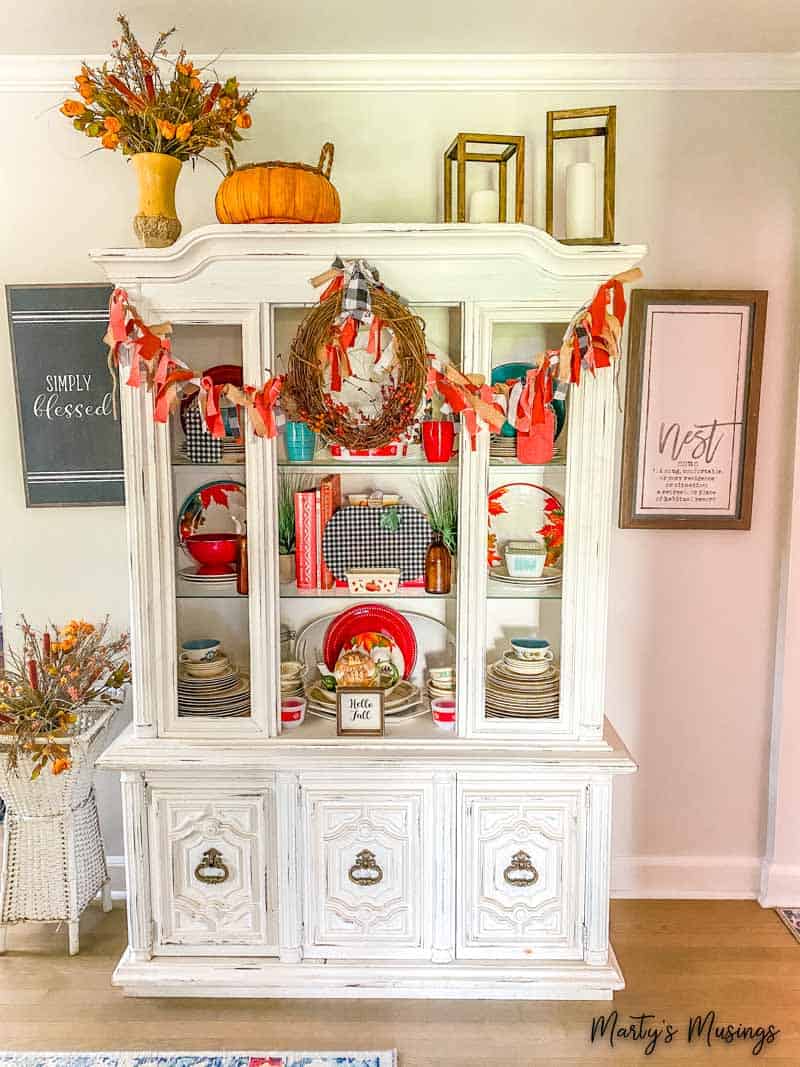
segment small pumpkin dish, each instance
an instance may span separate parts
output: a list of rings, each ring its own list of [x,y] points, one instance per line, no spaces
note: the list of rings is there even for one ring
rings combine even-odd
[[[392,595],[397,592],[400,579],[400,568],[363,567],[365,568],[354,568],[346,571],[346,576],[349,592],[356,595],[376,594],[387,595]]]
[[[264,223],[305,224],[335,223],[340,221],[341,211],[338,193],[330,180],[335,147],[329,142],[322,147],[319,163],[316,167],[306,164],[275,161],[237,165],[232,154],[227,151],[228,173],[218,188],[215,200],[215,208],[218,220],[226,224]]]

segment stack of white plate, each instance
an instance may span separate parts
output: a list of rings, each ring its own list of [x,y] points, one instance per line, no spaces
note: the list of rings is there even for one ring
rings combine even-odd
[[[237,575],[235,570],[231,568],[220,573],[209,573],[210,568],[191,566],[180,570],[179,575],[181,579],[190,583],[216,587],[227,587],[236,582]]]
[[[553,586],[559,583],[562,577],[561,567],[545,567],[540,577],[514,577],[509,574],[506,565],[503,563],[489,569],[489,575],[490,579],[519,586],[534,587],[544,587]]]
[[[386,716],[392,716],[396,721],[428,713],[428,709],[421,705],[422,696],[419,687],[404,680],[385,691],[384,711]],[[321,718],[336,718],[336,693],[328,690],[319,684],[313,684],[307,689],[308,712]]]
[[[516,436],[506,436],[493,434],[490,443],[490,458],[495,459],[516,459]]]
[[[232,463],[244,462],[245,456],[245,448],[244,443],[238,444],[223,440],[222,447],[223,462]]]
[[[178,710],[180,716],[227,717],[245,716],[250,714],[250,687],[248,678],[240,674],[224,653],[219,652],[212,660],[195,663],[182,663],[178,673]]]
[[[531,662],[520,659],[512,652],[507,652],[502,659],[490,665],[486,678],[486,708],[488,717],[532,718],[557,718],[559,709],[559,669],[548,663],[544,669],[541,662]]]
[[[428,672],[426,685],[426,689],[429,700],[444,697],[451,697],[455,695],[456,688],[455,667],[451,668],[435,668]]]
[[[304,695],[304,687],[303,680],[305,672],[302,664],[296,663],[297,670],[289,670],[290,664],[281,662],[280,689],[280,694],[282,699]],[[291,666],[295,666],[294,662]]]
[[[490,459],[505,460],[517,460],[517,452],[516,448],[517,442],[516,436],[512,437],[508,437],[501,435],[492,435],[490,443]],[[549,463],[562,463],[564,460],[564,453],[562,448],[557,443]]]

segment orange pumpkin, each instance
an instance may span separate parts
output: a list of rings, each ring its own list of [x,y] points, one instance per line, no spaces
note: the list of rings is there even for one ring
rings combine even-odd
[[[341,211],[338,193],[329,179],[333,162],[334,146],[327,142],[322,149],[319,164],[315,167],[300,163],[268,162],[236,166],[232,156],[228,156],[229,172],[220,185],[215,198],[215,209],[219,222],[229,224],[254,223],[330,223],[340,221]]]

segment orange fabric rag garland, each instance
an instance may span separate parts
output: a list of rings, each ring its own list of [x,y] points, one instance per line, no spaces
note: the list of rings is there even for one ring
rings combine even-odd
[[[283,383],[282,376],[271,377],[260,387],[247,386],[240,388],[231,384],[218,384],[173,356],[169,337],[172,327],[167,323],[150,326],[144,323],[124,289],[117,288],[112,293],[109,304],[109,326],[104,339],[109,348],[109,367],[114,377],[114,393],[116,397],[116,377],[113,370],[127,371],[126,385],[136,388],[144,386],[153,393],[153,413],[155,422],[165,423],[177,407],[186,388],[192,386],[199,390],[199,406],[205,424],[211,436],[218,438],[226,436],[221,411],[221,400],[226,398],[247,411],[254,431],[259,437],[274,438],[277,433],[276,409]]]

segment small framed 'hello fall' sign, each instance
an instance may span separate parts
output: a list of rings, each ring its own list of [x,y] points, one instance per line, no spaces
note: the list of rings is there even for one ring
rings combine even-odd
[[[384,690],[372,688],[353,688],[345,687],[337,689],[337,736],[366,737],[384,735]]]

